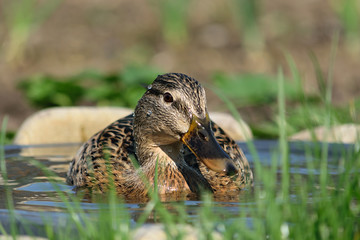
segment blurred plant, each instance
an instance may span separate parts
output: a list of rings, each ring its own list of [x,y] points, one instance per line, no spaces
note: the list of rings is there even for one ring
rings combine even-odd
[[[293,81],[288,80],[284,82],[284,94],[286,101],[289,106],[287,110],[287,119],[286,130],[289,135],[304,129],[311,129],[322,124],[329,119],[331,125],[345,123],[353,122],[358,118],[357,114],[360,110],[360,98],[354,100],[350,106],[340,106],[327,105],[328,109],[324,108],[325,103],[329,101],[328,92],[328,77],[325,77],[320,68],[315,55],[311,55],[314,67],[317,77],[318,93],[305,93],[302,85],[302,81],[293,59],[289,55],[287,58],[292,74]],[[278,105],[276,101],[278,91],[278,85],[275,78],[269,76],[252,74],[232,75],[221,73],[217,73],[213,75],[213,82],[216,87],[222,90],[223,94],[229,98],[234,103],[237,108],[250,107],[254,108],[254,111],[261,111],[258,109],[269,109],[268,114],[262,122],[249,122],[251,128],[255,137],[262,138],[273,138],[278,137],[279,131],[277,121],[278,117],[276,109]],[[332,112],[330,118],[326,113]]]
[[[44,107],[59,106],[68,106],[75,105],[75,103],[79,101],[84,94],[84,89],[80,85],[78,76],[67,78],[61,79],[61,80],[51,76],[43,75],[39,75],[23,80],[19,85],[20,89],[24,91],[28,99],[34,106],[42,108]]]
[[[50,16],[63,0],[49,0],[45,1],[31,0],[8,0],[6,1],[2,1],[1,6],[2,12],[5,17],[5,21],[7,25],[7,35],[5,52],[6,60],[10,62],[22,59],[27,42],[31,34]]]
[[[242,39],[247,48],[254,49],[258,49],[264,47],[264,41],[261,32],[259,24],[260,7],[261,5],[260,0],[233,0],[231,6],[233,15],[241,31]]]
[[[7,171],[6,162],[17,160],[18,156],[5,160],[4,146],[4,135],[0,133],[0,165],[4,197],[2,199],[8,213],[10,226],[0,226],[0,234],[17,239],[23,231],[30,237],[38,238],[38,233],[44,233],[43,237],[50,239],[131,239],[142,234],[136,234],[140,227],[145,226],[141,232],[152,229],[146,223],[155,223],[163,228],[168,239],[192,238],[188,234],[189,226],[194,227],[197,239],[358,239],[360,232],[360,212],[359,195],[360,171],[359,148],[347,145],[322,143],[318,144],[298,143],[288,144],[285,133],[286,117],[284,82],[280,73],[278,99],[279,109],[279,143],[268,148],[260,146],[258,153],[252,140],[248,142],[248,153],[256,171],[254,185],[245,189],[236,197],[231,198],[231,202],[220,200],[209,195],[203,195],[200,201],[178,201],[162,202],[155,188],[150,193],[150,201],[137,204],[134,212],[134,203],[127,204],[116,194],[112,184],[108,194],[86,195],[81,191],[75,193],[63,190],[61,179],[51,166],[45,166],[42,161],[27,157],[24,160],[39,168],[46,176],[38,181],[49,181],[54,189],[53,201],[59,202],[61,217],[40,215],[41,221],[37,221],[36,228],[15,208],[12,193],[14,186],[8,184],[13,181]],[[270,151],[271,157],[260,158],[262,151]],[[91,199],[91,206],[83,203]],[[157,163],[154,170],[157,175]],[[6,124],[2,128],[4,133]],[[20,225],[24,230],[20,232]],[[31,232],[35,228],[37,232]]]
[[[13,142],[13,140],[15,136],[15,132],[13,131],[4,130],[0,130],[0,136],[4,136],[3,145],[12,144]]]
[[[158,6],[160,10],[161,14],[161,18],[162,28],[163,35],[167,43],[173,46],[178,46],[183,44],[187,42],[188,36],[187,16],[189,11],[190,0],[170,0],[172,1],[164,0],[158,0]]]
[[[212,78],[215,85],[216,86],[224,91],[229,98],[239,107],[247,106],[252,105],[260,105],[265,104],[276,103],[278,88],[275,76],[274,77],[261,74],[251,74],[231,75],[219,72],[214,74]],[[300,93],[293,82],[287,81],[285,83],[285,93],[287,98],[291,100],[295,100],[299,99],[299,95]]]
[[[56,106],[71,106],[86,102],[87,103],[101,105],[113,105],[129,107],[134,107],[144,92],[144,88],[141,84],[150,84],[159,71],[149,67],[128,66],[122,72],[106,74],[91,70],[82,72],[82,73],[67,77],[55,77],[47,75],[41,75],[22,80],[19,85],[20,89],[24,91],[25,95],[31,104],[40,108]]]
[[[351,43],[359,44],[360,36],[360,2],[357,0],[332,0],[331,3],[332,7],[339,17],[340,20],[344,29],[347,41]]]
[[[258,123],[249,122],[255,137],[264,138],[273,138],[278,137],[279,130],[278,128],[276,111],[278,91],[279,91],[277,82],[275,77],[268,76],[260,74],[252,74],[230,75],[222,73],[218,73],[213,76],[214,85],[218,88],[234,103],[237,108],[250,107],[258,109],[268,108],[271,115],[263,118],[268,119]],[[294,103],[300,100],[301,96],[301,92],[296,81],[284,81],[284,95],[287,101]],[[291,124],[287,124],[287,132],[290,133],[295,132]]]

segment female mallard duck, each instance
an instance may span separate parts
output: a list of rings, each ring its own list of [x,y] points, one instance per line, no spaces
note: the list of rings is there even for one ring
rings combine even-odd
[[[118,120],[113,123],[93,136],[81,147],[72,161],[67,176],[67,183],[79,187],[85,187],[103,192],[107,190],[111,181],[114,185],[117,192],[127,198],[133,198],[146,197],[150,186],[157,182],[158,193],[162,195],[173,194],[186,195],[192,193],[197,193],[201,190],[206,190],[216,193],[227,193],[241,189],[244,185],[252,181],[252,173],[247,160],[238,145],[225,134],[223,130],[209,119],[204,88],[196,80],[183,74],[172,73],[158,76],[139,101],[136,107],[134,114]],[[138,169],[135,165],[139,165]]]

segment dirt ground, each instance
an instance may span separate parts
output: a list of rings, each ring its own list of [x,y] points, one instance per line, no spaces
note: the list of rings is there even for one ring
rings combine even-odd
[[[315,0],[293,1],[282,0],[262,1],[259,20],[260,31],[263,38],[263,45],[252,47],[242,41],[242,32],[232,14],[231,1],[216,0],[212,1],[190,1],[188,20],[188,37],[186,41],[176,45],[171,44],[163,38],[161,13],[158,1],[138,0],[134,1],[126,0],[119,1],[109,0],[64,0],[48,19],[32,32],[23,51],[13,61],[6,61],[9,45],[8,37],[10,30],[9,24],[2,13],[0,20],[0,120],[5,115],[10,116],[9,129],[16,130],[25,118],[38,109],[30,107],[21,92],[15,87],[21,78],[39,73],[47,73],[59,76],[64,76],[77,73],[85,69],[96,69],[104,71],[118,71],[129,63],[151,64],[166,72],[182,72],[190,75],[202,82],[207,82],[214,71],[222,71],[230,73],[245,73],[249,72],[269,74],[276,74],[280,65],[284,70],[287,77],[291,75],[284,56],[284,52],[291,54],[295,61],[304,80],[304,85],[308,91],[316,91],[314,67],[309,58],[309,53],[314,52],[318,58],[324,72],[328,71],[333,36],[339,31],[340,39],[333,73],[334,87],[333,96],[334,104],[347,104],[355,98],[360,96],[360,43],[349,43],[345,40],[341,23],[331,7],[331,1]],[[209,92],[209,110],[218,110],[218,100]],[[246,121],[252,121],[250,115],[257,115],[244,108]],[[6,11],[6,7],[11,0],[3,0],[2,11]]]

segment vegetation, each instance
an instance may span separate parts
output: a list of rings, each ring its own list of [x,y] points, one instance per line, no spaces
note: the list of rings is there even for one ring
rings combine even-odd
[[[293,59],[287,55],[288,63],[292,73],[292,79],[287,79],[284,83],[284,95],[285,101],[292,107],[286,112],[287,122],[286,128],[288,136],[305,129],[311,129],[315,127],[323,125],[329,117],[327,112],[331,111],[330,121],[332,125],[356,122],[358,121],[358,114],[360,111],[360,98],[355,99],[349,106],[336,106],[327,104],[327,90],[332,84],[325,80],[332,77],[330,72],[325,75],[321,71],[315,55],[311,55],[315,71],[317,75],[317,86],[314,88],[320,90],[318,92],[306,93],[303,88],[303,82]],[[280,129],[277,123],[279,115],[275,112],[278,105],[276,98],[279,88],[274,77],[256,74],[250,74],[232,75],[221,73],[216,73],[213,77],[214,86],[225,96],[225,95],[234,103],[236,108],[247,107],[262,107],[267,106],[267,108],[272,109],[270,119],[255,124],[249,123],[256,138],[275,138],[279,136]],[[326,104],[327,108],[323,108]]]
[[[94,105],[108,105],[134,107],[143,91],[141,84],[147,85],[162,69],[153,69],[149,64],[150,53],[163,52],[169,55],[170,63],[172,55],[180,53],[192,44],[204,26],[192,25],[197,14],[190,11],[196,2],[190,0],[180,1],[150,0],[151,10],[158,19],[159,31],[149,37],[149,42],[142,39],[147,39],[149,33],[145,33],[123,54],[147,56],[139,60],[133,56],[119,72],[100,72],[95,69],[85,71],[67,76],[55,76],[44,73],[40,73],[24,78],[19,87],[24,93],[26,98],[31,105],[40,108],[55,106]],[[244,51],[244,58],[250,52],[265,51],[267,41],[271,38],[275,39],[280,38],[282,33],[288,33],[295,22],[291,17],[285,14],[279,18],[277,13],[265,13],[265,1],[255,0],[228,0],[215,11],[206,22],[207,25],[222,25],[231,37],[238,36],[236,45],[238,50]],[[226,73],[214,70],[213,76],[208,84],[222,89],[223,94],[227,96],[235,103],[235,107],[240,110],[250,107],[259,112],[265,108],[270,113],[261,121],[249,121],[256,138],[278,138],[276,103],[277,86],[275,82],[276,77],[271,75],[247,73]],[[22,59],[25,53],[27,43],[36,32],[57,9],[61,8],[62,0],[41,1],[31,0],[6,0],[1,3],[1,11],[4,18],[4,34],[2,47],[1,51],[9,62]],[[291,107],[287,113],[289,135],[303,129],[320,125],[324,120],[325,115],[321,93],[304,93],[298,76],[294,76],[295,63],[289,59],[290,67],[293,71],[292,81],[287,77],[285,84],[285,93],[286,101]],[[351,42],[349,46],[356,56],[356,44],[360,43],[359,25],[360,7],[358,1],[350,0],[328,1],[332,15],[337,16],[340,27],[333,28],[340,32],[341,44],[346,45]],[[360,104],[360,97],[346,105],[333,107],[333,123],[344,123],[358,121],[358,115]],[[319,79],[323,78],[315,56],[313,59]],[[317,89],[324,89],[323,83],[319,80]],[[306,119],[302,117],[306,112],[311,112]],[[135,66],[133,62],[142,62]],[[15,73],[23,70],[15,69]],[[342,42],[343,38],[350,40]],[[227,43],[231,47],[233,43]],[[235,35],[232,31],[234,27]]]
[[[81,104],[94,104],[107,106],[111,105],[116,106],[135,107],[137,102],[141,97],[148,84],[150,84],[157,75],[158,71],[148,66],[129,66],[118,73],[102,73],[92,70],[82,72],[73,76],[63,77],[57,77],[46,75],[37,75],[23,80],[19,85],[20,89],[24,91],[26,97],[31,104],[39,108],[58,106],[73,106]]]
[[[168,44],[175,47],[183,45],[187,42],[188,38],[188,32],[187,15],[189,11],[189,6],[190,0],[176,0],[172,1],[160,0],[156,3],[160,11],[162,27],[162,33],[164,38]]]
[[[12,1],[4,1],[1,3],[2,13],[5,17],[5,21],[8,29],[7,38],[6,59],[9,62],[15,61],[16,62],[22,60],[25,48],[31,34],[33,34],[36,30],[52,13],[59,5],[61,2],[61,0],[53,0],[42,2],[34,0],[16,0]]]
[[[322,125],[329,129],[333,124],[359,121],[360,97],[346,106],[332,106],[331,101],[332,75],[333,64],[329,67],[329,73],[325,74],[321,71],[315,55],[310,55],[317,77],[317,92],[305,93],[300,74],[293,59],[286,55],[292,77],[284,77],[280,69],[278,76],[251,73],[247,74],[215,72],[207,85],[217,93],[231,112],[239,118],[238,110],[249,106],[258,109],[270,109],[266,120],[250,124],[256,138],[277,138],[279,144],[268,164],[261,164],[260,157],[251,141],[247,143],[254,164],[255,186],[244,191],[250,195],[251,203],[239,204],[237,212],[216,211],[216,204],[209,195],[204,195],[197,208],[190,212],[186,202],[162,203],[154,190],[137,219],[133,219],[125,203],[112,192],[98,200],[98,209],[90,211],[82,207],[82,197],[60,191],[57,180],[52,180],[56,195],[64,205],[63,210],[67,215],[67,222],[59,225],[44,215],[43,234],[50,239],[132,239],[134,232],[148,221],[163,224],[169,239],[183,239],[185,232],[178,229],[189,224],[197,229],[199,239],[212,239],[211,233],[217,232],[225,239],[360,239],[360,141],[350,146],[340,146],[337,169],[329,169],[328,164],[330,145],[325,143],[305,145],[306,169],[299,169],[289,164],[291,160],[296,160],[290,151],[287,136],[300,130]],[[84,71],[78,74],[63,77],[41,74],[25,78],[19,85],[30,104],[38,108],[55,106],[92,105],[112,105],[133,107],[144,91],[144,87],[161,71],[143,64],[139,65],[128,65],[117,73],[105,73],[94,70]],[[42,1],[30,0],[12,0],[1,3],[1,10],[4,16],[7,30],[2,49],[8,62],[16,62],[23,58],[27,42],[41,24],[60,6],[61,0]],[[229,6],[234,23],[238,30],[240,42],[251,50],[258,50],[265,46],[267,39],[263,30],[268,27],[262,17],[262,1],[240,0],[231,0]],[[190,41],[192,30],[188,23],[192,1],[175,1],[158,0],[154,5],[160,13],[162,38],[166,45],[183,50]],[[6,228],[0,223],[0,234],[16,239],[19,233],[18,222],[22,222],[29,236],[36,236],[31,224],[16,216],[11,186],[8,177],[4,148],[14,134],[6,132],[7,118],[4,118],[0,134],[0,189],[8,211],[10,227]],[[359,20],[360,6],[357,0],[329,1],[340,21],[345,38],[351,47],[359,43],[360,33]],[[55,173],[37,161],[29,160],[51,179],[56,179]],[[333,48],[332,64],[336,52]],[[225,21],[219,17],[215,22]]]
[[[4,142],[5,145],[9,145],[11,144],[13,139],[15,136],[15,132],[11,131],[5,131],[7,132],[3,133],[1,129],[0,131],[0,135],[3,135],[4,133]]]
[[[262,34],[261,35],[259,20],[261,8],[261,1],[257,0],[232,0],[232,9],[233,17],[236,21],[237,25],[239,29],[240,36],[242,40],[246,46],[246,49],[258,49],[264,47],[264,42]]]
[[[280,71],[278,78],[277,102],[278,106],[279,147],[274,153],[270,165],[262,165],[251,141],[248,145],[254,160],[255,184],[253,191],[253,206],[247,207],[245,212],[240,204],[237,218],[228,212],[220,211],[214,211],[215,204],[210,196],[204,195],[195,215],[187,213],[187,207],[184,202],[162,203],[155,193],[151,194],[151,199],[147,204],[134,225],[131,224],[131,217],[124,204],[114,193],[110,193],[106,199],[102,198],[97,211],[86,212],[80,205],[81,198],[61,192],[54,181],[54,187],[65,206],[69,219],[66,224],[59,229],[49,221],[44,221],[45,235],[51,239],[66,239],[70,238],[93,239],[131,239],[135,230],[143,225],[150,218],[156,222],[164,224],[165,231],[168,237],[180,239],[184,238],[184,232],[176,229],[189,223],[198,230],[198,239],[211,239],[211,233],[216,232],[222,235],[224,239],[322,239],[356,239],[360,233],[360,173],[360,153],[359,148],[344,148],[339,150],[339,167],[334,178],[334,173],[329,171],[327,164],[329,145],[325,143],[306,148],[306,161],[308,174],[303,175],[300,169],[290,171],[290,165],[291,156],[286,138],[287,124],[285,98],[286,100],[286,87],[283,76]],[[0,225],[1,234],[16,236],[17,232],[15,221],[11,195],[11,187],[6,188],[8,206],[11,216],[12,227],[10,233]],[[6,184],[7,180],[5,160],[3,150],[4,134],[1,138],[1,172]],[[332,110],[325,106],[326,112],[325,126],[330,127],[332,116]],[[32,162],[43,170],[47,176],[54,176],[53,172],[47,169],[38,162]],[[326,106],[330,105],[330,99],[326,97]],[[327,86],[325,93],[328,94],[331,86]],[[31,227],[28,234],[32,236]],[[290,184],[297,187],[289,188]],[[281,170],[281,177],[277,174]]]
[[[75,106],[81,104],[94,104],[100,106],[122,106],[134,108],[142,95],[146,86],[161,72],[148,66],[130,66],[117,73],[106,74],[95,71],[86,71],[69,77],[57,77],[46,75],[40,75],[31,77],[22,81],[19,86],[31,104],[39,108],[58,106]],[[216,72],[212,78],[212,84],[205,84],[220,94],[228,97],[230,101],[234,103],[236,109],[241,109],[245,107],[266,108],[270,109],[270,114],[263,122],[249,123],[256,138],[277,138],[279,131],[277,123],[278,115],[276,111],[278,87],[276,77],[259,74],[231,74]],[[301,78],[293,61],[289,56],[289,64],[294,76],[284,82],[284,92],[286,101],[291,107],[287,113],[287,134],[290,135],[307,128],[313,128],[322,124],[326,118],[324,91],[307,93],[303,90]],[[330,106],[333,113],[331,120],[333,124],[347,123],[356,121],[357,114],[360,110],[360,97],[349,106]],[[326,89],[326,83],[322,80],[326,77],[318,70],[318,89]]]
[[[347,40],[351,42],[351,43],[355,43],[359,39],[360,35],[360,20],[359,16],[360,10],[360,4],[355,0],[342,0],[338,1],[332,1],[332,6],[334,10],[338,15],[343,27],[344,28]]]

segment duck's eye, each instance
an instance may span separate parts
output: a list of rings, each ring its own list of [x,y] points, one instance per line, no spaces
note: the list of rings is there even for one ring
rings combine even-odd
[[[173,102],[173,98],[171,94],[167,92],[163,95],[163,97],[164,101],[168,103],[169,103]]]

